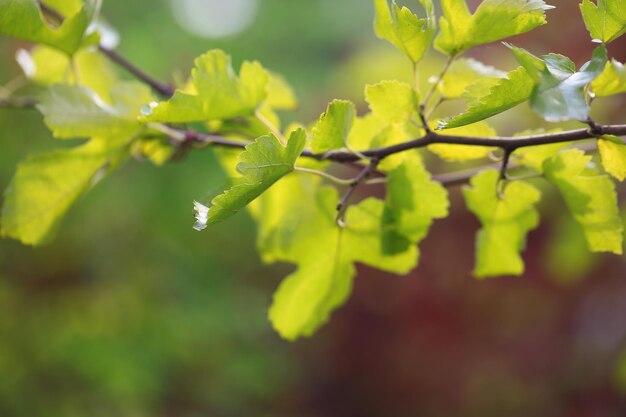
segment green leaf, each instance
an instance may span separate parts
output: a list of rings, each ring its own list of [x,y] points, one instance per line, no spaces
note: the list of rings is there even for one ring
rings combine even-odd
[[[418,111],[418,103],[419,99],[415,91],[409,84],[397,81],[383,81],[376,84],[366,86],[365,91],[365,97],[373,114],[382,120],[389,123],[404,123],[408,122],[412,115]]]
[[[546,23],[545,10],[552,8],[548,6],[541,0],[485,0],[481,2],[473,16],[470,12],[465,0],[441,0],[443,15],[440,19],[440,32],[435,40],[435,48],[442,52],[451,56],[455,56],[472,47],[493,42],[527,32]]]
[[[140,159],[145,158],[157,166],[161,166],[170,161],[177,150],[164,138],[160,137],[143,137],[134,142],[132,149],[132,153],[135,158]]]
[[[603,45],[594,50],[592,60],[588,62],[577,72],[573,63],[569,58],[556,54],[551,54],[544,56],[545,68],[541,74],[541,78],[533,90],[530,101],[532,109],[548,121],[555,122],[570,120],[585,121],[589,116],[589,108],[585,95],[585,87],[601,74],[607,61],[607,48]]]
[[[471,85],[485,78],[504,78],[507,74],[491,66],[486,65],[478,61],[471,58],[462,58],[454,61],[444,76],[438,87],[440,94],[448,100],[461,98],[466,88]]]
[[[25,244],[38,245],[46,243],[53,235],[61,219],[76,200],[106,174],[117,161],[125,154],[126,146],[131,139],[129,136],[113,138],[94,138],[86,144],[72,149],[57,150],[44,154],[30,157],[18,165],[17,171],[11,183],[5,192],[1,220],[1,236],[14,238]]]
[[[479,278],[506,275],[521,275],[524,271],[524,262],[519,253],[525,248],[526,234],[538,226],[539,220],[539,214],[534,207],[541,197],[540,192],[534,187],[524,181],[515,181],[507,184],[502,195],[498,197],[497,188],[499,174],[496,170],[488,169],[475,176],[471,181],[471,187],[464,187],[463,192],[468,208],[479,218],[483,228],[478,232],[476,242],[476,263],[474,271],[474,275]]]
[[[91,0],[85,1],[83,6],[75,14],[65,18],[58,28],[53,28],[45,21],[36,0],[0,0],[0,34],[6,35],[32,42],[44,44],[62,51],[69,55],[73,54],[82,45],[85,32],[90,24],[97,14],[100,6],[100,1]]]
[[[50,87],[41,94],[38,109],[42,112],[46,124],[56,138],[68,138],[102,136],[109,137],[120,135],[135,134],[142,128],[142,124],[137,119],[143,106],[152,99],[149,88],[142,84],[134,82],[120,82],[110,90],[110,94],[112,105],[106,103],[92,91],[85,87],[64,85],[55,85]]]
[[[434,220],[447,217],[449,205],[447,190],[440,184],[431,180],[431,175],[425,168],[421,159],[417,153],[407,154],[402,163],[388,173],[387,180],[387,200],[386,205],[396,233],[407,238],[410,242],[418,243],[426,237]]]
[[[29,52],[25,50],[19,50],[16,57],[26,76],[35,83],[46,86],[54,84],[76,84],[76,71],[81,85],[90,89],[106,102],[111,104],[110,90],[112,85],[118,83],[118,77],[110,61],[102,54],[96,50],[84,49],[77,51],[71,58],[75,64],[71,65],[70,57],[55,49],[45,46],[36,46]]]
[[[588,167],[592,158],[579,149],[574,149],[561,152],[545,162],[544,167],[546,178],[558,187],[570,211],[576,220],[583,228],[589,249],[594,252],[612,252],[618,254],[622,254],[622,237],[623,225],[619,216],[615,186],[607,175],[599,175]]]
[[[346,146],[349,134],[356,117],[356,109],[352,102],[344,100],[334,100],[329,104],[325,113],[323,113],[312,130],[310,147],[313,152],[319,153],[341,148]]]
[[[624,181],[626,178],[626,144],[618,137],[611,135],[604,135],[598,141],[598,148],[602,164],[606,172],[620,181]]]
[[[433,40],[436,30],[436,25],[434,7],[432,0],[419,0],[426,13],[426,18],[421,19],[405,7],[400,8],[393,0],[390,9],[387,0],[375,0],[376,16],[374,24],[376,35],[380,38],[388,41],[410,58],[413,63],[419,62],[423,57]]]
[[[503,112],[524,102],[529,99],[533,90],[534,84],[532,79],[523,67],[520,67],[507,74],[507,77],[495,81],[489,78],[481,80],[467,88],[464,94],[464,98],[468,99],[468,109],[463,113],[444,120],[440,122],[438,129],[448,129],[468,125],[488,118]]]
[[[271,73],[267,87],[267,96],[265,104],[271,108],[277,110],[295,110],[298,106],[298,101],[292,87],[281,75],[275,73]]]
[[[597,0],[597,5],[589,0],[583,0],[580,6],[585,24],[591,36],[594,40],[598,40],[604,43],[608,43],[618,38],[626,32],[626,4],[621,0]]]
[[[301,154],[306,142],[306,134],[304,130],[300,129],[292,133],[286,146],[283,146],[277,138],[271,134],[257,138],[254,142],[246,146],[246,150],[240,154],[237,170],[242,176],[233,180],[232,186],[227,190],[213,199],[209,208],[196,204],[197,216],[196,229],[201,230],[212,224],[221,222],[235,214],[255,199],[280,179],[293,171],[295,162]]]
[[[257,62],[250,62],[246,61],[242,64],[239,76],[234,73],[231,63],[231,58],[221,50],[212,50],[197,58],[192,72],[190,88],[193,92],[177,90],[171,99],[154,106],[145,114],[145,119],[149,121],[168,122],[189,122],[228,119],[243,116],[252,115],[257,108],[264,102],[268,94],[269,73]]]
[[[378,145],[377,144],[377,137],[387,128],[388,124],[376,117],[370,112],[362,117],[357,117],[354,121],[352,128],[348,137],[348,144],[353,148],[359,150],[366,150]]]
[[[489,155],[493,148],[481,146],[475,146],[451,144],[435,144],[428,146],[428,150],[445,160],[452,161],[465,161],[483,158]],[[479,122],[457,128],[447,129],[439,132],[441,135],[483,137],[494,137],[498,135],[495,129],[485,122]]]
[[[315,194],[315,200],[300,202],[303,207],[315,207],[315,217],[303,219],[296,225],[291,225],[293,243],[284,255],[282,260],[298,264],[298,269],[283,281],[274,295],[274,301],[269,311],[269,317],[277,331],[286,339],[293,340],[303,336],[309,336],[327,321],[332,311],[344,303],[350,294],[355,273],[353,263],[357,262],[398,274],[406,274],[415,266],[417,259],[417,250],[413,247],[399,254],[385,255],[382,250],[382,224],[383,202],[370,198],[349,208],[346,217],[347,228],[341,230],[335,223],[336,207],[339,200],[336,190],[332,188],[323,188]]]
[[[611,62],[607,62],[604,70],[592,83],[592,90],[595,97],[604,97],[622,93],[626,93],[626,67],[621,63],[613,59]]]

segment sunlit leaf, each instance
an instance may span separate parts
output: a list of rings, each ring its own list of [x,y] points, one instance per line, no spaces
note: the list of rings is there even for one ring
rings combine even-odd
[[[621,0],[597,0],[596,5],[590,0],[583,0],[580,6],[585,24],[593,39],[608,43],[618,38],[626,32],[626,4]]]
[[[589,167],[592,158],[580,150],[574,149],[559,153],[544,163],[544,170],[547,179],[558,187],[571,213],[583,229],[590,250],[594,252],[612,252],[618,254],[622,254],[622,239],[623,225],[617,207],[617,198],[614,184],[607,175],[599,175]]]
[[[604,135],[598,141],[598,148],[602,164],[606,172],[620,181],[624,181],[626,178],[626,144],[618,137],[611,135]]]
[[[145,120],[163,122],[182,122],[205,121],[217,119],[229,119],[234,117],[251,115],[262,104],[268,94],[269,73],[257,62],[250,62],[246,61],[242,64],[239,76],[234,73],[231,63],[231,58],[221,50],[212,50],[202,55],[196,59],[191,78],[194,93],[177,90],[171,99],[152,107],[145,116]]]
[[[311,141],[310,146],[312,151],[318,153],[341,148],[346,146],[349,134],[356,117],[356,109],[352,102],[344,100],[335,100],[328,104],[326,112],[322,114],[312,131]]]
[[[499,174],[496,170],[488,169],[475,176],[471,181],[471,187],[464,187],[463,192],[468,208],[479,218],[483,228],[478,232],[476,240],[476,263],[474,271],[475,276],[479,278],[506,275],[521,275],[524,271],[524,262],[519,253],[524,249],[528,232],[536,228],[539,223],[539,215],[534,206],[540,200],[541,194],[534,186],[522,181],[514,181],[505,185],[504,192],[499,196],[497,190]]]
[[[626,67],[621,62],[614,60],[609,61],[611,62],[607,62],[603,72],[592,82],[592,90],[595,97],[604,97],[622,93],[626,93]]]
[[[366,86],[365,91],[365,97],[373,114],[382,120],[389,123],[406,123],[410,119],[412,115],[418,111],[418,98],[415,91],[409,84],[397,81],[383,81],[376,84]]]
[[[432,42],[436,29],[436,24],[434,10],[434,6],[432,0],[418,0],[426,12],[426,18],[421,19],[405,7],[400,8],[393,0],[390,8],[387,0],[375,0],[376,16],[374,25],[377,36],[388,41],[405,54],[415,63],[419,62],[422,58]]]
[[[472,58],[462,58],[454,61],[437,87],[439,91],[445,99],[456,99],[461,98],[465,90],[468,86],[485,78],[504,78],[507,74],[491,66],[486,65]]]
[[[223,193],[219,195],[212,200],[207,214],[204,218],[204,222],[196,223],[195,228],[201,229],[209,225],[221,222],[235,214],[260,195],[277,181],[294,170],[294,164],[304,148],[306,140],[306,133],[302,130],[296,130],[290,137],[286,146],[282,145],[278,139],[271,134],[257,138],[254,142],[246,146],[246,150],[240,154],[237,170],[242,176],[232,180],[232,186]]]
[[[332,311],[344,303],[351,291],[353,278],[355,274],[353,263],[357,262],[399,274],[405,274],[415,266],[417,259],[417,252],[412,246],[402,253],[391,255],[385,255],[381,247],[383,202],[371,198],[349,208],[346,217],[347,228],[341,229],[335,224],[336,206],[339,200],[336,190],[329,188],[322,188],[315,195],[315,201],[302,201],[303,206],[316,206],[315,218],[308,218],[293,228],[293,243],[282,260],[298,264],[298,269],[283,281],[274,296],[274,302],[268,314],[276,330],[286,339],[293,340],[303,336],[309,336],[327,321]]]
[[[110,88],[119,80],[115,70],[109,60],[96,50],[84,49],[78,51],[72,56],[73,66],[70,62],[70,58],[58,50],[44,46],[37,46],[29,52],[25,50],[18,51],[17,59],[27,77],[34,82],[41,85],[64,84],[75,84],[77,79],[81,85],[90,89],[106,102],[111,105]]]
[[[449,144],[435,144],[428,146],[428,150],[434,153],[443,159],[451,161],[464,161],[478,159],[486,157],[494,149],[490,147]],[[485,122],[478,122],[472,124],[456,128],[442,130],[439,134],[446,136],[493,137],[498,136],[494,128]]]
[[[444,120],[439,124],[438,129],[447,129],[471,124],[488,118],[503,112],[516,106],[528,100],[533,90],[534,84],[532,79],[523,67],[520,67],[508,73],[506,78],[503,78],[496,81],[492,79],[482,79],[467,88],[463,96],[468,100],[468,107],[466,111],[460,114]]]
[[[81,46],[86,30],[98,12],[101,2],[97,0],[86,0],[81,8],[74,14],[65,18],[58,28],[53,28],[45,20],[36,0],[0,0],[0,34],[6,35],[50,46],[71,55]]]
[[[441,0],[443,15],[440,19],[440,32],[435,40],[435,48],[442,52],[452,56],[457,55],[474,46],[490,43],[529,31],[546,23],[545,10],[550,9],[542,0],[486,0],[482,1],[472,16],[465,0]]]
[[[110,91],[112,106],[106,103],[92,91],[85,87],[65,85],[55,85],[51,86],[41,94],[38,109],[43,113],[45,123],[56,138],[68,138],[102,136],[110,137],[122,134],[133,134],[139,131],[143,125],[137,119],[143,106],[152,99],[150,89],[143,84],[132,82],[121,82],[113,87]]]
[[[403,162],[394,169],[388,172],[387,179],[387,198],[386,205],[396,233],[405,237],[411,242],[418,243],[426,237],[434,220],[447,217],[449,204],[447,191],[442,185],[431,180],[431,175],[425,168],[418,154],[412,153],[405,156]]]
[[[79,196],[90,188],[107,173],[112,164],[126,153],[126,144],[132,139],[128,136],[113,138],[95,138],[86,144],[72,149],[58,150],[29,158],[19,164],[15,176],[5,192],[1,220],[1,235],[17,239],[25,244],[40,245],[47,242],[54,233],[59,222]]]

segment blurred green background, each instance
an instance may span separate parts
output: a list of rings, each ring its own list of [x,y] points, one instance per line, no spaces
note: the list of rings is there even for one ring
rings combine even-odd
[[[458,188],[452,189],[452,217],[437,223],[422,247],[422,263],[410,276],[399,278],[360,267],[353,297],[316,336],[290,345],[274,334],[265,316],[273,291],[289,267],[262,265],[255,251],[255,226],[245,213],[200,234],[192,229],[191,201],[220,185],[225,178],[209,149],[160,168],[144,163],[130,162],[81,200],[65,220],[54,243],[36,250],[5,239],[0,242],[0,417],[384,416],[564,416],[626,416],[626,267],[626,257],[589,255],[561,201],[552,193],[542,202],[543,226],[529,236],[526,276],[477,282],[470,275],[477,222],[466,212]],[[311,121],[321,113],[331,98],[352,98],[365,110],[362,94],[364,83],[411,76],[405,59],[372,34],[373,5],[371,0],[104,0],[103,13],[121,35],[119,50],[146,71],[164,80],[184,80],[196,56],[214,47],[226,50],[237,64],[244,59],[257,59],[292,82],[301,101],[300,109],[283,120]],[[18,162],[27,155],[64,145],[51,139],[36,111],[0,109],[0,186],[7,186]],[[513,41],[537,53],[560,52],[583,64],[593,47],[573,1],[553,1],[558,8],[548,13],[550,24]],[[540,120],[523,107],[495,119],[501,135],[541,125]],[[13,40],[0,39],[0,84],[21,74],[13,58],[17,48],[29,46]],[[596,104],[594,117],[601,122],[625,122],[623,97]],[[477,49],[473,56],[506,70],[514,67],[510,54],[498,44]],[[626,58],[626,43],[615,42],[609,51],[623,62]],[[442,59],[434,52],[421,71],[435,72]],[[442,171],[456,166],[435,163],[433,169]]]

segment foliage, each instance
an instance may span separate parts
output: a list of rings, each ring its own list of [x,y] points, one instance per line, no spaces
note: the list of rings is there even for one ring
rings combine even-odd
[[[548,7],[542,0],[484,0],[472,15],[465,0],[443,0],[438,32],[432,0],[420,0],[422,18],[407,8],[376,0],[375,32],[410,59],[416,84],[387,79],[364,87],[369,112],[358,116],[356,106],[348,100],[333,100],[317,121],[282,128],[278,111],[294,109],[296,102],[290,85],[257,62],[244,61],[237,75],[227,53],[213,49],[197,58],[189,80],[158,102],[145,85],[121,80],[113,68],[103,63],[114,54],[99,45],[99,25],[90,25],[97,17],[99,2],[56,1],[54,5],[65,19],[31,1],[0,1],[0,33],[40,44],[18,56],[27,76],[39,87],[37,106],[55,139],[86,138],[85,144],[31,157],[21,164],[6,193],[1,219],[1,234],[35,246],[47,242],[74,201],[130,156],[145,157],[159,165],[194,148],[225,147],[216,153],[227,172],[237,175],[214,199],[194,203],[198,231],[228,218],[245,207],[259,226],[258,248],[263,261],[293,263],[297,269],[280,284],[268,315],[276,330],[289,341],[313,334],[350,295],[357,262],[397,274],[406,274],[419,263],[419,243],[425,239],[434,221],[447,217],[450,204],[444,185],[434,180],[428,168],[432,153],[444,161],[497,160],[499,168],[477,167],[463,192],[468,208],[483,225],[477,235],[475,275],[480,278],[524,273],[523,252],[527,236],[539,223],[539,182],[553,184],[582,230],[590,251],[622,253],[623,231],[614,184],[607,173],[621,181],[626,177],[625,126],[601,126],[590,118],[592,99],[626,92],[623,64],[609,58],[608,44],[626,32],[623,2],[616,0],[582,1],[581,8],[587,29],[602,43],[579,71],[569,58],[552,53],[539,58],[520,48],[506,45],[521,66],[507,73],[460,55],[474,47],[506,39],[545,24]],[[547,122],[579,122],[584,129],[501,138],[485,120],[525,102]],[[446,55],[447,62],[425,91],[420,88],[420,62],[432,47]],[[440,120],[431,117],[444,101],[465,100],[467,110]],[[386,199],[370,197],[351,205],[354,192],[380,182],[386,184]],[[588,139],[599,148],[603,168],[591,165],[591,156],[576,146]],[[335,177],[334,165],[352,164],[360,173],[349,179]],[[537,179],[531,180],[508,175],[513,162]],[[141,79],[163,94],[157,83],[145,75]],[[347,188],[343,196],[325,181]],[[4,98],[9,105],[17,103],[18,96]]]

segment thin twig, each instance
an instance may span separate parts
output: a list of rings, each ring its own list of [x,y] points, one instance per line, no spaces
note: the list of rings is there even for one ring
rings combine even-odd
[[[341,185],[351,185],[355,179],[344,179],[336,177],[323,171],[321,171],[297,166],[293,168],[297,172],[305,173],[319,176],[324,178],[336,184]]]
[[[98,50],[110,59],[110,60],[119,65],[137,78],[150,86],[154,90],[164,97],[171,97],[174,93],[174,88],[171,86],[158,81],[144,72],[114,50],[108,48],[102,45],[98,45]],[[63,22],[64,18],[59,12],[39,0],[39,5],[43,14],[59,24]]]
[[[344,220],[345,214],[347,209],[348,203],[351,197],[361,183],[366,180],[379,163],[379,159],[373,159],[358,175],[350,184],[349,188],[345,194],[342,198],[337,206],[337,214],[336,221],[339,226],[342,227],[345,225]]]
[[[105,47],[99,44],[98,49],[112,61],[119,65],[137,78],[150,86],[154,90],[164,97],[171,97],[174,93],[174,89],[172,86],[162,83],[145,73],[121,55],[114,50]]]

